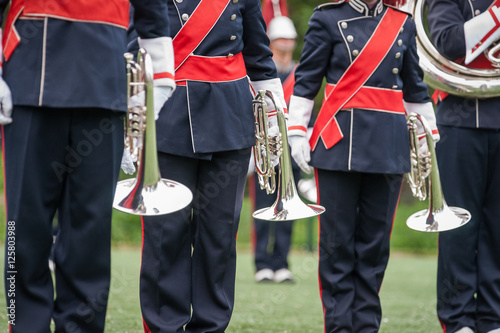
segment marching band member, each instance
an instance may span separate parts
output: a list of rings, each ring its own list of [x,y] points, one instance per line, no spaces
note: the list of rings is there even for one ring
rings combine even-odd
[[[104,331],[106,311],[110,284],[110,250],[112,203],[123,151],[123,116],[126,109],[126,82],[124,53],[127,45],[126,31],[129,23],[129,2],[121,0],[95,1],[79,1],[0,0],[1,18],[6,14],[5,29],[3,36],[3,77],[0,81],[0,98],[2,102],[2,131],[7,211],[5,278],[6,300],[10,333],[45,333],[51,331],[51,319],[57,332],[99,333]],[[137,30],[144,43],[173,53],[169,32],[167,7],[160,0],[131,1],[137,8],[135,19]],[[167,54],[159,53],[153,59],[157,64],[157,90],[165,92],[163,102],[174,87],[173,68],[168,68]],[[56,265],[54,286],[48,262],[53,238],[52,222],[57,209],[63,217],[55,246],[54,260]],[[8,108],[9,90],[12,96],[13,110],[11,115]]]
[[[320,218],[319,253],[319,271],[320,293],[323,306],[325,332],[375,332],[379,330],[381,319],[381,307],[378,295],[389,258],[390,236],[401,187],[403,174],[410,170],[409,140],[405,112],[417,112],[426,118],[434,130],[434,137],[438,139],[433,108],[419,65],[415,40],[415,25],[408,14],[388,6],[380,0],[341,0],[318,6],[310,19],[300,63],[296,71],[296,82],[290,104],[288,129],[293,158],[306,173],[314,166],[318,190],[318,202],[327,209]],[[313,100],[320,88],[325,77],[327,82],[323,104],[316,120],[310,140],[306,136],[306,127],[312,112]]]
[[[500,97],[488,98],[477,97],[465,98],[458,95],[448,95],[437,91],[437,122],[442,138],[436,148],[443,191],[448,204],[466,208],[471,214],[471,219],[465,226],[438,235],[437,313],[444,332],[477,333],[500,333],[500,285],[498,278],[500,271],[500,210],[498,189],[500,185],[498,170],[500,163]],[[428,27],[437,50],[445,57],[470,68],[482,69],[493,68],[491,62],[487,60],[484,54],[500,36],[500,11],[498,2],[487,0],[466,1],[462,0],[429,0]]]
[[[140,279],[140,302],[146,332],[224,332],[229,323],[234,305],[236,258],[236,237],[251,149],[255,142],[254,121],[251,93],[248,78],[254,91],[264,89],[273,91],[284,106],[282,87],[273,62],[259,0],[214,0],[180,1],[169,0],[170,29],[174,38],[176,90],[163,108],[157,121],[157,136],[161,176],[185,184],[194,194],[193,202],[183,210],[163,216],[143,218],[143,243]]]

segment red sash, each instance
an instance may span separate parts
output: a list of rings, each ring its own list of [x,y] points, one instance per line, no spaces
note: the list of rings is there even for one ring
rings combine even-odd
[[[173,39],[173,43],[175,58],[175,76],[177,85],[185,85],[186,80],[194,81],[213,82],[228,81],[240,79],[247,75],[243,57],[241,53],[233,56],[207,57],[203,56],[193,55],[193,52],[209,33],[217,22],[231,0],[201,0],[189,19],[184,25]]]
[[[289,104],[290,100],[291,97],[293,93],[293,89],[295,82],[295,70],[297,66],[298,65],[296,65],[288,76],[283,83],[282,86],[283,87],[284,99],[287,105]]]
[[[208,34],[216,23],[229,3],[229,0],[201,0],[189,19],[183,26],[174,38],[173,41],[173,45],[175,56],[175,69],[177,70],[193,52]]]
[[[12,1],[11,6],[8,13],[2,38],[2,44],[4,55],[4,59],[7,61],[14,50],[20,42],[20,37],[14,27],[15,22],[20,15],[23,9],[23,1],[19,0],[20,1]]]
[[[402,12],[388,8],[372,36],[368,42],[357,57],[345,72],[338,82],[334,89],[326,95],[321,109],[316,121],[310,141],[312,150],[314,150],[320,138],[321,137],[327,149],[329,149],[342,139],[343,135],[337,122],[335,116],[345,105],[360,89],[373,73],[384,58],[396,39],[401,28],[407,19],[408,15]]]
[[[368,110],[385,112],[405,114],[403,99],[403,94],[401,90],[395,90],[384,88],[366,86],[362,86],[351,99],[345,103],[343,107],[344,109],[355,108],[368,109]],[[325,88],[325,95],[329,94],[335,89],[336,85],[330,84],[328,83]]]
[[[60,1],[55,0],[50,2],[37,0],[13,0],[7,17],[5,29],[2,42],[4,51],[5,59],[8,60],[20,41],[20,37],[14,27],[16,20],[20,17],[51,17],[66,20],[102,23],[113,25],[126,29],[129,24],[129,1],[125,0],[116,0],[94,1],[89,4],[89,0],[82,0]]]
[[[175,79],[178,84],[183,84],[179,82],[190,81],[217,82],[237,80],[247,76],[243,55],[240,53],[232,57],[228,57],[224,56],[220,57],[204,57],[195,55],[191,55],[178,69],[175,73]]]

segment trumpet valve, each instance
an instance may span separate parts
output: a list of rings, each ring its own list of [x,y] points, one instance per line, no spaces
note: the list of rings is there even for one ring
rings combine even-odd
[[[429,152],[425,153],[427,154],[421,154],[423,155],[419,156],[420,160],[420,162],[418,163],[420,167],[421,177],[424,178],[425,178],[431,173],[432,163],[431,157]]]
[[[135,137],[139,137],[144,130],[145,130],[146,124],[146,108],[141,106],[135,106],[130,109],[129,114],[129,131],[128,135]]]
[[[269,147],[272,154],[278,157],[280,157],[283,151],[283,141],[281,133],[277,133],[279,134],[273,136],[271,135],[268,136]]]

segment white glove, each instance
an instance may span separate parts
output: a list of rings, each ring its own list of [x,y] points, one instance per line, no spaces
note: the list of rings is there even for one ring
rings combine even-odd
[[[121,168],[125,174],[127,174],[131,175],[135,173],[136,169],[133,161],[130,154],[129,149],[125,148],[122,156],[121,167]]]
[[[159,116],[159,114],[167,100],[171,96],[172,92],[172,88],[165,86],[156,86],[153,88],[154,100],[154,119],[157,120]],[[145,104],[144,97],[145,93],[146,92],[142,91],[137,94],[130,97],[129,103],[129,107],[141,106]]]
[[[267,108],[268,122],[268,137],[275,139],[280,133],[279,125],[278,123],[277,108],[283,112],[282,102],[276,93],[272,92],[274,100],[274,104],[271,98],[266,94],[264,97],[264,101],[267,105],[266,110]],[[273,166],[277,166],[279,164],[280,156],[272,153],[271,160]]]
[[[427,139],[425,137],[418,140],[418,154],[420,169],[422,173],[422,177],[425,178],[430,174],[431,170],[431,162],[429,148],[427,143]]]
[[[268,116],[268,137],[275,138],[277,137],[280,132],[276,114],[274,114]],[[280,159],[278,155],[274,154],[271,153],[271,161],[273,165],[273,166],[277,166],[279,163]]]
[[[255,164],[254,155],[253,148],[250,156],[249,165],[247,172],[247,177],[252,176],[255,171]]]
[[[291,153],[292,157],[303,172],[307,174],[311,173],[311,168],[308,164],[310,161],[310,151],[311,153],[310,145],[308,140],[305,136],[293,135],[288,138],[291,149]]]
[[[8,86],[1,76],[2,74],[2,70],[0,67],[0,125],[4,125],[12,123],[12,110],[13,108],[11,92]]]
[[[159,116],[159,114],[163,107],[166,102],[171,95],[173,91],[171,87],[167,86],[155,86],[154,89],[154,110],[155,120],[157,120]]]
[[[274,104],[272,100],[267,94],[264,97],[264,101],[266,104],[267,112],[270,113],[274,113],[275,110],[276,112],[276,107],[282,110],[283,112],[283,109],[280,102],[278,98],[274,99]],[[277,98],[276,94],[273,93],[273,96]]]

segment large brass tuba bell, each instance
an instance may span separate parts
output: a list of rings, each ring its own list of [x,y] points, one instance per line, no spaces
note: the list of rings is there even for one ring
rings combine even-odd
[[[432,131],[426,120],[418,114],[412,113],[407,117],[408,128],[410,135],[411,171],[407,175],[407,179],[414,196],[424,201],[429,195],[429,202],[428,209],[417,212],[411,215],[406,222],[409,228],[419,231],[430,232],[439,232],[454,229],[464,225],[470,220],[471,215],[467,210],[457,207],[449,207],[446,203],[442,190],[440,178],[432,136]],[[419,156],[418,149],[417,122],[421,124],[425,131],[425,135],[429,153],[429,157]],[[424,171],[426,167],[423,164],[429,163],[426,159],[430,159],[430,175],[426,176]]]
[[[171,213],[186,207],[192,200],[193,196],[191,191],[184,185],[172,180],[161,178],[157,157],[156,140],[156,132],[154,115],[153,80],[153,70],[151,58],[144,49],[140,49],[137,58],[137,62],[133,62],[133,55],[129,53],[124,54],[127,62],[127,90],[128,110],[125,125],[125,145],[131,155],[137,157],[137,173],[135,178],[126,179],[118,182],[116,189],[113,206],[117,210],[136,215],[153,216]],[[132,104],[130,97],[135,98]]]
[[[305,204],[300,198],[296,188],[292,171],[291,159],[289,150],[286,121],[283,111],[277,104],[274,95],[269,91],[260,90],[257,94],[253,102],[255,121],[255,126],[256,144],[253,148],[255,165],[255,169],[258,177],[260,186],[269,194],[274,193],[277,189],[277,199],[271,207],[263,208],[254,212],[252,216],[257,219],[272,221],[278,221],[295,220],[315,216],[323,213],[326,209],[320,205],[310,204]],[[276,109],[279,133],[268,133],[268,120],[267,103],[263,100],[267,95]],[[276,187],[274,167],[271,156],[279,156],[278,186]]]
[[[429,37],[426,27],[426,16],[427,6],[425,0],[416,0],[413,10],[415,20],[417,36],[417,49],[419,57],[419,63],[424,72],[424,81],[431,87],[453,95],[469,98],[487,98],[500,96],[500,68],[481,69],[477,69],[466,67],[449,60],[440,54],[435,47]],[[500,63],[500,59],[494,55],[500,50],[498,45],[489,50],[486,54],[488,58],[494,67],[499,67]],[[408,7],[412,6],[411,2]]]

